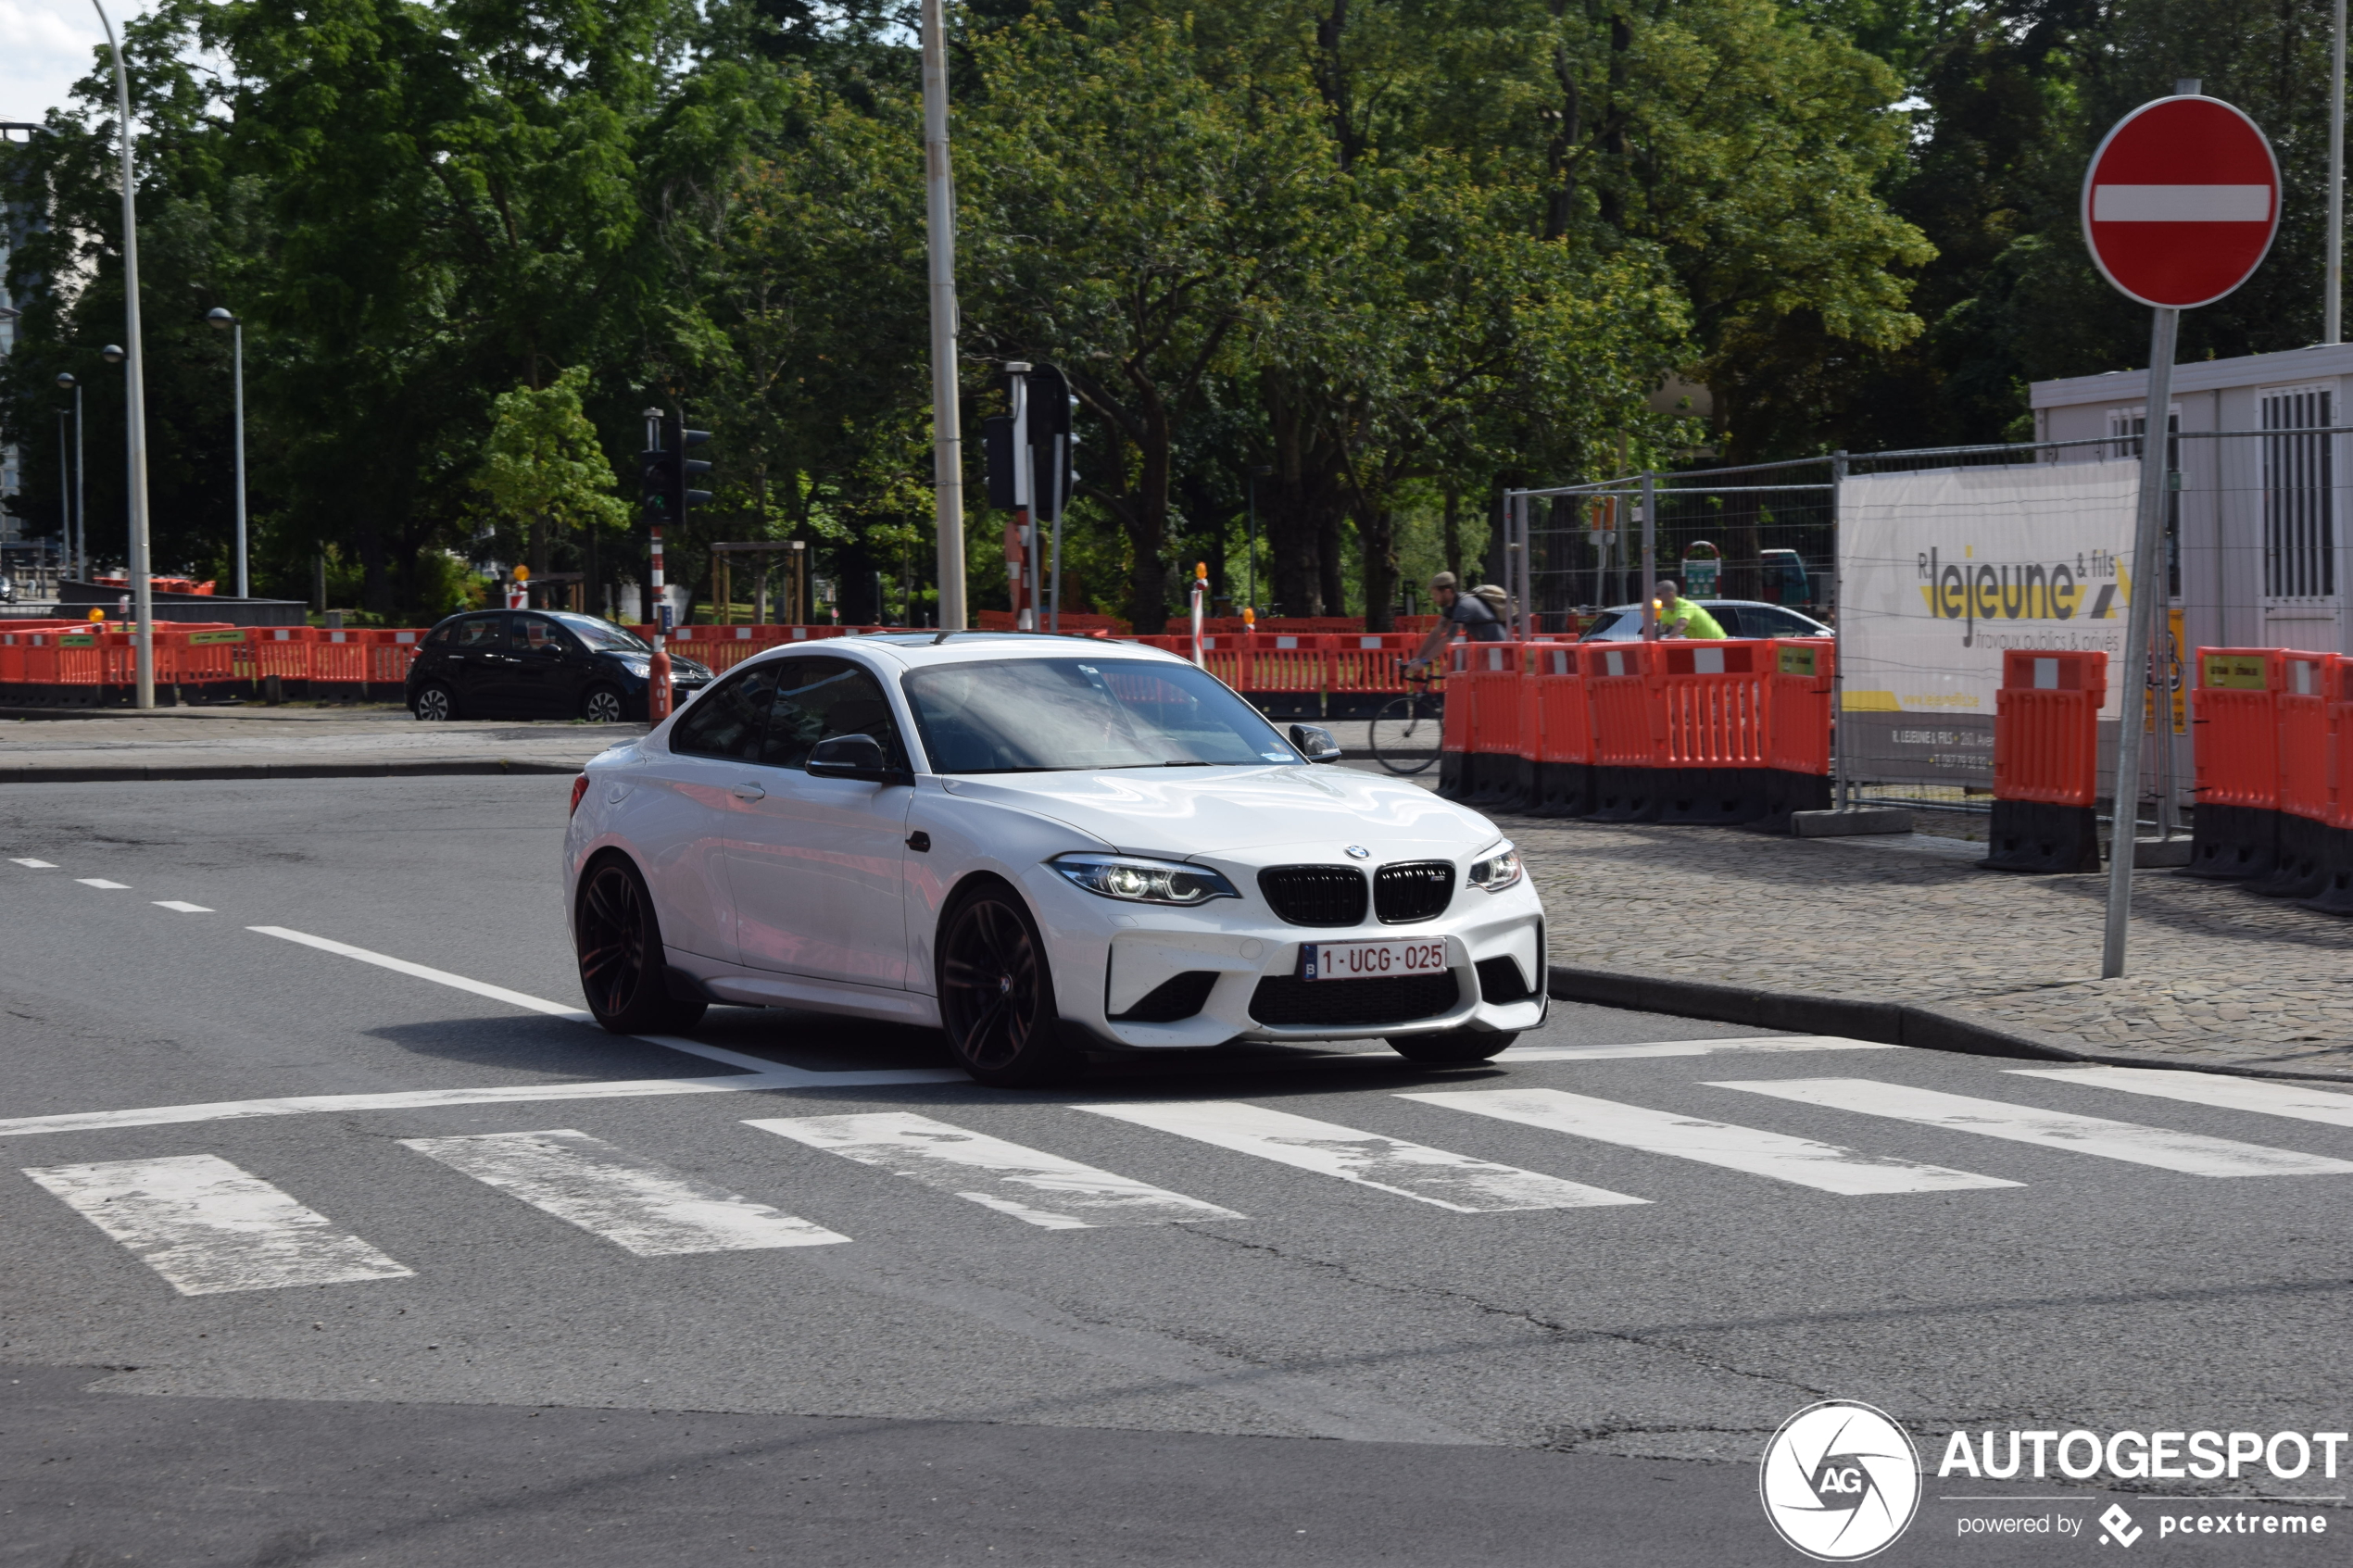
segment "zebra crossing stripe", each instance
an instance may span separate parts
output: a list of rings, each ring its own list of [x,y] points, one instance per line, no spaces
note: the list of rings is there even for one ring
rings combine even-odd
[[[1837,1036],[1806,1035],[1667,1041],[1634,1044],[1579,1047],[1514,1047],[1494,1060],[1504,1067],[1516,1062],[1667,1058],[1730,1053],[1778,1053],[1842,1050],[1895,1050],[1902,1047]]]
[[[609,1143],[574,1129],[400,1140],[404,1146],[639,1256],[652,1257],[841,1243],[850,1238],[686,1176],[635,1160]]]
[[[1775,1179],[1841,1195],[1875,1195],[2020,1186],[2024,1184],[1944,1168],[1867,1154],[1835,1145],[1552,1089],[1405,1093],[1401,1098]]]
[[[1077,1105],[1074,1109],[1185,1137],[1465,1213],[1511,1211],[1645,1203],[1640,1198],[1456,1153],[1241,1102],[1196,1101]]]
[[[29,1169],[23,1173],[134,1253],[182,1294],[190,1296],[341,1284],[410,1276],[413,1271],[378,1251],[281,1190],[216,1155],[197,1155]]]
[[[1719,1083],[1713,1085],[1813,1105],[1951,1129],[2197,1175],[2221,1177],[2353,1173],[2353,1162],[2220,1138],[1864,1079],[1815,1079]]]
[[[893,1173],[1046,1229],[1067,1229],[1243,1218],[1232,1210],[1087,1165],[909,1112],[881,1112],[817,1117],[751,1120],[747,1124]]]
[[[2188,1071],[2093,1066],[2084,1068],[2004,1070],[2011,1073],[2065,1084],[2071,1083],[2345,1127],[2353,1127],[2353,1096],[2307,1084],[2249,1079]]]

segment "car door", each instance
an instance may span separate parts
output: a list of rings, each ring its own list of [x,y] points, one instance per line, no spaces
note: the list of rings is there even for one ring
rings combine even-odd
[[[558,718],[573,716],[576,704],[577,662],[567,657],[573,644],[569,635],[548,617],[531,613],[510,613],[509,619],[508,649],[512,660],[506,677],[510,683],[509,705],[522,717]]]
[[[648,765],[629,771],[622,786],[631,792],[624,832],[638,851],[667,945],[732,963],[739,960],[735,908],[729,879],[728,847],[738,790],[752,772],[774,682],[772,666],[737,671],[677,717],[665,744],[648,745]]]
[[[458,623],[447,657],[447,674],[458,698],[460,715],[471,718],[503,717],[502,694],[509,659],[504,614],[494,613],[471,617]]]
[[[903,869],[907,819],[914,793],[910,784],[810,776],[803,768],[812,746],[824,738],[854,733],[875,736],[897,766],[905,767],[906,750],[880,681],[859,662],[836,657],[803,656],[767,665],[778,674],[758,764],[741,776],[760,793],[736,792],[729,857],[741,960],[746,966],[834,981],[900,988],[907,985]]]

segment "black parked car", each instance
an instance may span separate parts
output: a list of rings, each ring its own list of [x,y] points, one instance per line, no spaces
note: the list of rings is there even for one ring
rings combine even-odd
[[[523,718],[579,718],[603,723],[647,718],[650,648],[632,632],[595,617],[560,611],[479,611],[454,616],[437,624],[427,635],[407,677],[406,703],[419,721]],[[673,706],[703,690],[714,676],[699,662],[672,654]]]

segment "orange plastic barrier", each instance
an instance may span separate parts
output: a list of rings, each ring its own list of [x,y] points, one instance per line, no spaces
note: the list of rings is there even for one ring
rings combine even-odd
[[[1791,831],[1794,813],[1831,809],[1833,737],[1832,702],[1835,682],[1835,644],[1829,638],[1773,639],[1766,678],[1766,810],[1755,825],[1773,832]]]
[[[1449,646],[1442,662],[1447,674],[1445,698],[1441,711],[1440,781],[1437,793],[1445,799],[1463,801],[1470,792],[1470,756],[1478,694],[1477,684],[1463,678],[1468,670],[1473,645],[1456,643]]]
[[[2313,895],[2301,900],[2305,907],[2330,913],[2353,914],[2353,659],[2337,658],[2326,671],[2326,754],[2323,772],[2329,809],[2323,824],[2321,877]]]
[[[2286,683],[2286,650],[2258,648],[2198,648],[2192,696],[2196,808],[2190,875],[2232,879],[2269,876],[2277,867],[2279,788],[2278,715],[2276,697]]]
[[[1527,809],[1534,816],[1581,817],[1592,809],[1592,732],[1578,646],[1567,643],[1531,644],[1523,684],[1534,709],[1532,720],[1524,720],[1523,742],[1533,752],[1533,780]]]
[[[1334,718],[1370,717],[1395,697],[1411,689],[1403,674],[1403,664],[1415,656],[1427,636],[1406,633],[1350,633],[1330,634],[1326,641],[1329,687],[1327,705],[1327,715]]]
[[[1521,723],[1519,691],[1524,645],[1504,642],[1467,644],[1453,663],[1448,684],[1450,694],[1466,687],[1471,692],[1464,770],[1465,803],[1508,810],[1523,802],[1518,758]]]
[[[1753,822],[1766,812],[1767,712],[1768,682],[1773,668],[1770,642],[1747,639],[1667,640],[1657,642],[1654,675],[1662,774],[1656,783],[1658,822],[1729,824]]]
[[[1994,732],[1994,797],[1985,869],[2045,874],[2099,871],[2100,854],[2095,805],[2098,791],[2098,715],[2107,695],[2105,652],[2005,650]]]
[[[1660,716],[1651,699],[1650,678],[1658,643],[1629,641],[1579,645],[1579,664],[1587,696],[1591,725],[1593,774],[1593,815],[1602,821],[1655,821],[1656,809],[1655,779],[1663,748],[1663,724],[1654,723]]]
[[[2250,883],[2249,891],[2268,896],[2304,898],[2322,893],[2329,881],[2329,837],[2332,697],[2340,681],[2341,655],[2287,651],[2283,659],[2283,684],[2274,696],[2278,761],[2278,799],[2274,870]]]
[[[1297,633],[1253,633],[1236,638],[1246,655],[1243,686],[1269,716],[1320,718],[1327,680],[1327,635]],[[1183,651],[1189,652],[1189,637]]]

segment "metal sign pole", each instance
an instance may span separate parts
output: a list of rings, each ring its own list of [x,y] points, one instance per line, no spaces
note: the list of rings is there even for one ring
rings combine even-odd
[[[1850,806],[1850,784],[1846,758],[1848,726],[1843,710],[1845,673],[1843,633],[1844,616],[1840,532],[1841,500],[1848,469],[1848,453],[1843,448],[1832,454],[1831,506],[1831,622],[1833,642],[1832,719],[1833,807],[1843,811]]]
[[[1641,476],[1642,487],[1640,506],[1641,543],[1641,581],[1638,585],[1639,600],[1642,609],[1642,633],[1644,641],[1655,641],[1657,637],[1656,608],[1654,594],[1656,580],[1655,542],[1655,475],[1646,469]]]
[[[144,355],[140,314],[132,132],[125,59],[109,19],[94,0],[107,35],[112,58],[119,115],[127,358],[125,381],[129,445],[130,520],[129,547],[136,707],[144,710],[155,708],[152,581],[148,501],[148,459],[144,394]]]
[[[950,159],[944,0],[922,0],[920,19],[925,143],[930,353],[933,387],[937,563],[940,627],[963,630],[968,625],[962,486],[955,278],[955,207]]]
[[[2120,687],[2120,721],[2112,813],[2111,859],[2104,935],[2102,978],[2116,978],[2124,974],[2130,914],[2144,723],[2137,709],[2147,688],[2149,646],[2162,593],[2159,554],[2167,499],[2170,397],[2180,310],[2161,307],[2154,310],[2145,417],[2142,434],[2141,469],[2124,663]]]
[[[1013,605],[1016,629],[1026,631],[1038,630],[1036,613],[1037,550],[1032,492],[1033,467],[1028,438],[1028,418],[1026,380],[1027,363],[1008,364],[1013,420],[1013,483],[1015,523],[1022,550],[1013,579]]]

